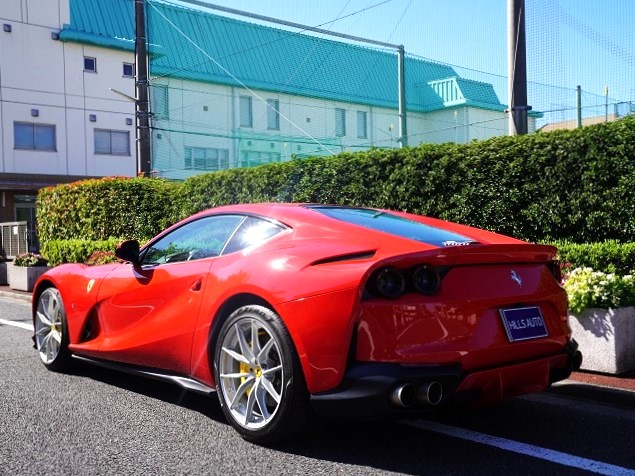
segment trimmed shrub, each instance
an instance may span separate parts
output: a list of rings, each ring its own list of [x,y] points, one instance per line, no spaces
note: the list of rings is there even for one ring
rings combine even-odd
[[[410,211],[479,227],[533,241],[564,240],[583,242],[603,240],[635,241],[635,119],[627,118],[620,121],[572,130],[512,137],[498,137],[465,145],[447,144],[428,144],[396,150],[377,150],[274,164],[247,169],[237,169],[193,177],[183,182],[182,216],[210,207],[232,203],[260,201],[283,201],[351,204]]]
[[[146,240],[173,223],[180,217],[177,198],[180,188],[180,184],[157,179],[129,178],[107,178],[88,180],[41,189],[37,199],[38,230],[40,242],[44,244],[50,240],[61,239],[103,240],[113,236],[142,240]]]
[[[579,243],[612,240],[623,242],[635,242],[635,117],[572,130],[511,137],[498,137],[465,145],[447,144],[429,144],[395,150],[379,150],[271,164],[253,168],[235,169],[191,177],[182,183],[143,178],[89,180],[42,190],[38,196],[39,237],[42,243],[56,239],[77,239],[100,240],[113,236],[146,240],[179,219],[206,208],[235,203],[281,201],[349,204],[414,212],[478,227],[532,241],[567,241]]]
[[[552,244],[558,247],[559,261],[569,269],[578,268],[591,268],[596,271],[621,275],[625,275],[635,272],[635,243],[619,243],[613,240],[598,243],[580,244],[565,242],[557,242]]]
[[[122,240],[118,238],[109,238],[105,240],[84,240],[80,239],[62,240],[50,240],[42,243],[42,253],[48,260],[51,266],[55,266],[64,263],[85,263],[96,251],[105,252],[113,252],[117,245]]]

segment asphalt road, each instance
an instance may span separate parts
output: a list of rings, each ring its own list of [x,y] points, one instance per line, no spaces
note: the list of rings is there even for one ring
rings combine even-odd
[[[270,449],[245,442],[227,425],[215,398],[202,397],[159,382],[145,380],[82,364],[70,375],[46,371],[31,344],[29,304],[0,297],[0,474],[15,475],[61,474],[102,475],[153,474],[293,475],[322,474],[370,475],[374,474],[495,475],[600,474],[635,475],[635,392],[593,388],[589,393],[580,382],[569,381],[544,394],[514,399],[492,407],[477,409],[457,409],[410,422],[328,422],[307,430],[305,436]]]

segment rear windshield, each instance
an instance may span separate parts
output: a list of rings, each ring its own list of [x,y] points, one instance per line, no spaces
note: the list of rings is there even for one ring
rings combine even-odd
[[[370,209],[311,205],[309,208],[335,219],[374,230],[417,241],[437,246],[453,246],[464,245],[477,242],[465,236],[388,213]]]

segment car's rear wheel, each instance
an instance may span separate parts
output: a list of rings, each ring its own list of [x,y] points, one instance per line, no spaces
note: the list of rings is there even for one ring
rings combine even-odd
[[[67,369],[70,365],[71,359],[70,353],[68,347],[69,340],[64,306],[59,291],[53,287],[49,287],[42,292],[39,297],[34,318],[35,343],[40,357],[45,366],[51,370],[60,371]]]
[[[245,439],[259,443],[271,443],[290,436],[305,424],[308,413],[308,395],[304,378],[293,343],[279,316],[267,307],[253,305],[241,307],[229,316],[221,327],[214,351],[214,370],[219,400],[224,413],[230,423]]]

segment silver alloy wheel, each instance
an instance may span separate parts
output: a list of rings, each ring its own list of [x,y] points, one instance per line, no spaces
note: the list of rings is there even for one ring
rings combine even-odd
[[[280,406],[282,399],[284,377],[282,355],[277,341],[271,331],[261,320],[251,317],[245,317],[235,322],[225,335],[221,343],[219,366],[220,387],[232,418],[241,426],[250,430],[256,430],[265,427],[274,417]]]
[[[47,288],[41,295],[38,301],[34,325],[36,346],[40,357],[44,364],[48,365],[54,362],[59,355],[62,343],[64,328],[63,324],[64,312],[59,291],[54,288]]]

